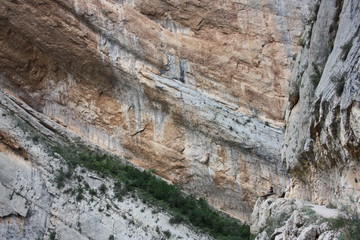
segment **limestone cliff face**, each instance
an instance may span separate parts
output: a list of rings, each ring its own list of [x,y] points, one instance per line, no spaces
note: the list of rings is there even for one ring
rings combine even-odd
[[[50,151],[49,142],[60,142],[66,139],[79,141],[77,136],[44,115],[40,114],[16,97],[0,89],[0,114],[1,118],[0,133],[0,233],[2,239],[57,239],[61,240],[76,239],[97,239],[101,240],[116,239],[196,239],[209,240],[214,239],[183,224],[174,225],[169,223],[171,215],[165,213],[161,207],[146,203],[134,194],[123,194],[121,199],[115,196],[114,180],[80,166],[76,167],[65,179],[61,180],[64,186],[59,188],[60,171],[69,171],[69,166],[60,155]]]
[[[359,156],[359,92],[360,67],[359,63],[360,51],[360,2],[355,0],[334,1],[322,1],[307,34],[305,36],[304,47],[296,62],[291,81],[292,90],[290,94],[287,112],[287,126],[282,151],[284,160],[291,175],[291,187],[288,196],[305,199],[320,204],[326,204],[330,203],[339,206],[351,206],[359,210],[360,189],[359,174],[360,167]]]
[[[285,187],[287,179],[280,161],[280,143],[283,136],[283,108],[286,92],[285,86],[290,74],[293,57],[299,50],[298,41],[314,5],[314,0],[299,1],[295,0],[287,1],[264,0],[260,1],[196,1],[148,1],[50,0],[18,1],[1,0],[0,9],[0,72],[0,85],[16,94],[37,111],[49,116],[78,135],[116,153],[128,156],[133,163],[148,169],[154,169],[157,173],[198,196],[205,196],[214,206],[241,219],[248,219],[258,193],[266,191],[270,185],[276,185],[278,191]]]

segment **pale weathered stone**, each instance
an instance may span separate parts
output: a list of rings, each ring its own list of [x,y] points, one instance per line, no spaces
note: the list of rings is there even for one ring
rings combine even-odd
[[[283,133],[283,114],[286,91],[286,82],[289,76],[293,57],[300,49],[297,43],[315,0],[297,1],[264,0],[253,2],[228,0],[224,1],[132,1],[62,0],[12,1],[4,0],[0,7],[1,22],[0,83],[1,87],[11,90],[33,108],[45,114],[75,133],[112,152],[131,157],[132,162],[146,169],[154,169],[157,174],[181,186],[190,193],[207,198],[212,205],[240,219],[248,220],[258,195],[267,191],[272,184],[278,192],[282,192],[288,181],[280,160],[280,150]]]
[[[304,201],[289,199],[273,199],[269,205],[269,201],[264,201],[259,199],[255,207],[252,218],[251,232],[259,239],[296,240],[314,240],[320,237],[326,239],[332,239],[332,237],[339,236],[342,230],[341,229],[329,230],[328,218],[333,218],[340,217],[338,209],[335,215],[334,209],[330,209],[323,206],[314,205]]]
[[[297,239],[298,240],[313,240],[317,239],[317,226],[309,225],[311,226],[309,226],[304,229],[303,229],[301,233]]]
[[[32,238],[48,236],[39,226],[56,226],[57,235],[64,237],[67,232],[76,239],[81,235],[79,227],[69,227],[83,223],[88,238],[112,234],[111,219],[95,211],[93,206],[77,206],[73,198],[63,199],[61,193],[47,180],[56,167],[40,160],[49,156],[37,145],[29,147],[18,139],[23,134],[14,122],[6,126],[8,111],[18,113],[38,131],[56,142],[56,134],[79,136],[116,154],[126,156],[129,161],[146,169],[154,169],[156,173],[197,196],[204,196],[213,206],[238,218],[248,220],[254,205],[252,230],[265,238],[270,237],[262,231],[270,220],[285,225],[285,230],[275,237],[289,239],[312,237],[312,231],[306,223],[309,218],[298,211],[290,214],[297,202],[290,200],[269,200],[255,202],[257,197],[267,192],[270,186],[274,186],[276,194],[286,192],[286,196],[307,200],[319,204],[333,204],[360,211],[359,146],[360,127],[359,50],[360,2],[356,0],[303,1],[289,0],[236,1],[232,0],[218,1],[128,0],[124,1],[70,0],[2,0],[0,7],[0,81],[1,93],[0,102],[4,109],[1,121],[0,150],[4,161],[12,160],[2,169],[1,182],[5,193],[11,189],[19,195],[12,200],[3,195],[0,210],[6,221],[10,215],[17,215],[18,223],[7,221],[1,231],[15,232],[25,228],[23,235]],[[119,233],[117,237],[138,239],[145,238],[144,231]],[[337,212],[314,206],[313,210],[320,216],[335,216]],[[7,174],[13,169],[27,169],[15,176]],[[33,225],[23,218],[29,213],[32,217]],[[126,222],[120,220],[118,229],[126,228]],[[88,179],[93,187],[102,182]],[[282,163],[285,163],[291,178],[290,182]],[[288,101],[285,115],[283,106],[287,95]],[[104,211],[105,202],[96,208]],[[290,78],[288,93],[285,83]],[[88,215],[75,215],[86,210]],[[30,207],[23,203],[25,199],[29,200]],[[66,216],[67,224],[59,216]],[[78,218],[65,215],[69,212]],[[37,183],[31,190],[31,182]]]
[[[360,170],[358,124],[359,86],[360,70],[358,60],[360,52],[359,33],[360,20],[359,16],[360,2],[356,0],[349,0],[339,1],[321,1],[316,18],[307,37],[306,44],[297,58],[292,74],[290,86],[297,85],[299,98],[296,104],[289,98],[287,114],[287,127],[282,149],[282,156],[291,175],[291,187],[286,196],[303,199],[319,204],[346,205],[353,206],[354,210],[359,210],[359,204],[354,204],[360,200],[359,182],[356,175]]]
[[[18,143],[19,149],[12,149],[10,145],[6,145],[0,142],[0,235],[6,239],[49,239],[54,237],[59,240],[76,239],[92,239],[107,240],[111,235],[116,239],[161,239],[165,237],[164,231],[169,231],[172,239],[185,238],[196,239],[213,239],[205,234],[196,232],[188,226],[180,224],[174,225],[169,224],[170,215],[127,194],[121,202],[115,198],[113,189],[114,181],[100,176],[83,168],[79,167],[74,170],[74,175],[81,176],[83,180],[79,181],[75,178],[67,179],[65,187],[59,190],[56,186],[55,179],[60,168],[66,168],[66,164],[57,157],[53,157],[47,146],[40,142],[36,142],[30,126],[35,126],[36,132],[44,131],[45,125],[37,125],[39,121],[43,123],[48,122],[49,131],[53,131],[51,136],[55,139],[60,132],[66,136],[73,135],[57,123],[51,123],[47,117],[39,114],[33,116],[31,112],[25,111],[26,105],[17,105],[7,95],[0,91],[0,113],[1,118],[0,132],[5,134],[13,141]],[[85,189],[85,182],[92,189],[98,189],[103,183],[108,189],[106,193],[93,196]],[[77,199],[75,194],[69,193],[80,187],[84,188],[83,199]],[[22,154],[21,148],[31,156],[28,160]],[[26,120],[29,126],[22,122]]]

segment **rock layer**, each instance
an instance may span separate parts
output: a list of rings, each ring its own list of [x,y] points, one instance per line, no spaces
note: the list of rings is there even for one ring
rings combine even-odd
[[[35,109],[49,116],[77,134],[101,146],[119,154],[126,155],[137,165],[149,169],[199,196],[205,196],[214,206],[239,218],[248,220],[257,195],[266,191],[270,185],[276,186],[275,190],[282,191],[288,179],[279,160],[280,141],[283,135],[283,104],[285,100],[285,81],[289,77],[293,56],[300,48],[297,43],[315,0],[299,1],[286,1],[264,0],[255,2],[241,1],[137,1],[60,0],[12,1],[2,0],[0,8],[1,37],[0,80],[1,86],[12,91]]]
[[[344,229],[335,228],[331,225],[331,221],[336,221],[333,219],[339,219],[343,213],[335,209],[330,209],[323,206],[312,205],[311,203],[293,199],[276,199],[270,198],[268,199],[258,199],[251,217],[252,221],[251,230],[256,236],[255,240],[266,240],[270,239],[281,240],[333,240],[338,239]]]
[[[79,166],[72,171],[70,176],[65,180],[66,186],[58,188],[60,171],[69,171],[68,166],[59,154],[54,154],[41,138],[54,142],[60,142],[66,139],[73,141],[79,141],[78,137],[45,116],[34,111],[22,101],[0,90],[0,114],[2,118],[0,130],[0,235],[5,239],[104,239],[175,239],[184,238],[210,240],[214,238],[198,232],[192,227],[182,224],[173,225],[169,223],[171,216],[163,211],[161,207],[147,204],[134,194],[123,194],[122,200],[115,196],[114,185],[114,180],[106,178],[94,172]]]

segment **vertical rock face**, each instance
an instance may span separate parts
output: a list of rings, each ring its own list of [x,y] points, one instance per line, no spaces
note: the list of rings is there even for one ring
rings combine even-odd
[[[131,161],[142,167],[150,169],[194,194],[205,197],[216,207],[241,219],[248,219],[257,194],[264,192],[272,185],[276,186],[275,190],[281,191],[287,181],[280,159],[280,142],[283,136],[283,106],[285,99],[285,81],[289,77],[293,57],[299,50],[298,41],[315,1],[281,1],[265,0],[253,2],[249,1],[146,1],[51,0],[17,1],[2,0],[0,8],[0,72],[0,85],[17,95],[38,111],[49,116],[77,134],[116,153],[131,156]]]
[[[283,156],[291,175],[292,182],[290,191],[288,196],[305,199],[320,204],[351,205],[359,209],[360,186],[359,177],[360,164],[359,159],[359,88],[360,70],[359,66],[360,48],[359,28],[360,24],[360,2],[351,0],[337,1],[322,1],[309,28],[308,37],[304,42],[305,46],[297,60],[292,76],[291,84],[292,88],[287,111],[287,127],[282,150]]]

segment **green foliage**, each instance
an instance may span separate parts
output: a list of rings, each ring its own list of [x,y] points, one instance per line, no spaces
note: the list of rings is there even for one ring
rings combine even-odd
[[[351,48],[352,48],[353,42],[352,44],[352,40],[349,41],[345,44],[341,46],[342,51],[341,58],[344,62],[346,60]]]
[[[84,199],[83,192],[83,188],[81,187],[80,186],[77,190],[76,200],[78,201],[82,201],[80,200]]]
[[[185,220],[183,216],[184,215],[182,215],[178,213],[177,213],[175,214],[174,215],[174,216],[170,218],[169,222],[172,224],[178,224],[184,221]]]
[[[171,233],[169,230],[167,230],[163,232],[166,238],[170,238],[172,234]]]
[[[302,208],[301,211],[302,212],[306,215],[308,216],[312,216],[316,215],[316,213],[312,208],[311,206],[306,206]]]
[[[58,187],[59,189],[64,187],[65,185],[66,180],[71,178],[72,176],[73,169],[69,168],[68,169],[65,173],[63,169],[64,168],[60,168],[60,171],[59,169],[58,173],[55,178],[55,181],[57,185],[57,189]]]
[[[105,184],[101,184],[99,188],[99,191],[103,194],[105,194],[107,190],[107,188]]]
[[[65,194],[67,194],[73,191],[73,189],[71,188],[69,188],[65,190],[62,192]]]
[[[327,219],[330,225],[330,229],[334,230],[339,229],[343,229],[342,233],[339,238],[339,240],[360,240],[360,216],[356,214],[352,216],[351,215],[350,219],[343,218]]]
[[[92,196],[97,196],[97,192],[96,189],[89,189],[89,194]]]
[[[110,240],[114,240],[114,238],[115,240],[114,235],[110,235],[108,239]]]
[[[304,47],[305,45],[305,39],[303,38],[299,38],[297,44],[299,46]]]
[[[270,235],[275,231],[275,229],[280,227],[283,226],[284,222],[285,221],[290,218],[291,214],[292,213],[286,213],[284,212],[275,218],[271,218],[267,219],[266,225],[265,229],[260,230],[262,231],[265,230],[269,236]],[[251,236],[250,239],[252,239]]]
[[[49,237],[50,240],[55,240],[56,238],[56,232],[55,231],[51,231]]]
[[[91,189],[90,188],[89,184],[85,181],[84,182],[84,188],[87,190]]]
[[[314,72],[310,77],[311,80],[315,88],[316,88],[320,81],[322,74],[322,72],[315,63],[312,63]]]
[[[156,204],[173,213],[173,217],[170,220],[171,223],[181,223],[179,222],[189,223],[207,232],[218,239],[249,239],[250,234],[250,230],[248,225],[239,224],[238,222],[223,215],[208,206],[205,199],[200,198],[199,200],[182,192],[178,187],[171,185],[155,176],[149,171],[143,171],[131,166],[122,164],[116,157],[91,150],[87,147],[81,146],[62,147],[54,146],[52,150],[62,156],[68,163],[68,169],[74,169],[78,164],[105,176],[113,177],[115,181],[114,188],[115,195],[120,201],[123,195],[130,191],[136,190],[138,196],[151,203]],[[101,185],[98,190],[104,194],[107,189],[105,185]],[[67,179],[61,178],[63,184]],[[61,175],[66,174],[61,169]],[[79,197],[80,201],[83,198]]]
[[[38,143],[40,139],[40,136],[38,135],[34,135],[33,137],[32,135],[32,140],[36,143]]]

